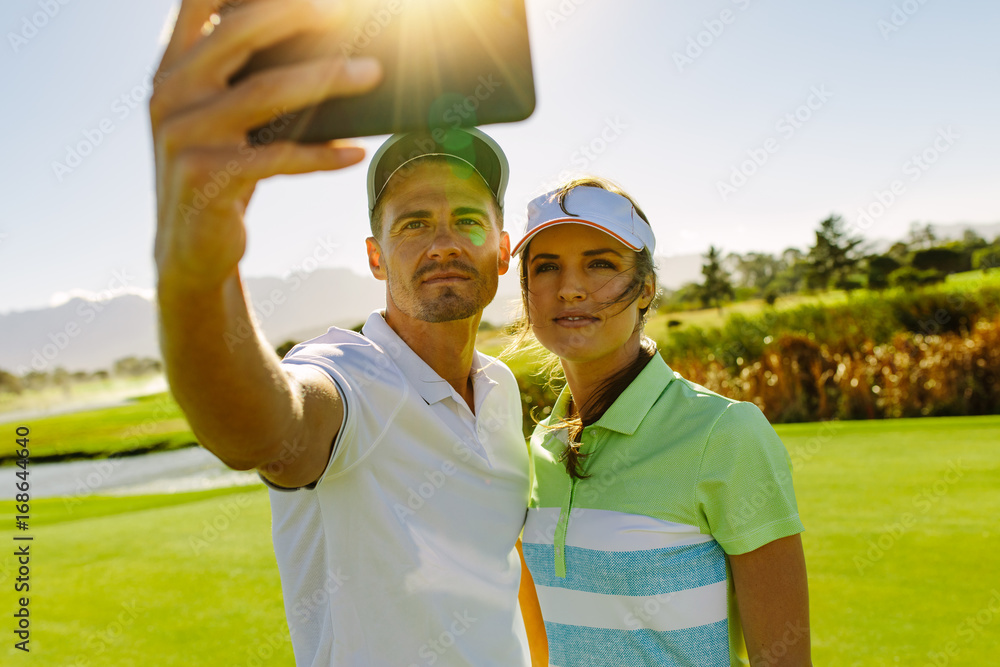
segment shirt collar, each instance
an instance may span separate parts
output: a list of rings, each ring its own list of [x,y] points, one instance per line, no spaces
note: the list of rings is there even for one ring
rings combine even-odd
[[[450,397],[464,404],[464,402],[447,381],[442,378],[399,337],[386,322],[382,311],[373,311],[362,328],[362,334],[383,349],[416,389],[426,403],[433,404]],[[487,362],[479,352],[475,350],[472,365],[472,372],[477,409],[488,388],[496,383],[483,370]]]
[[[640,373],[618,397],[599,420],[587,428],[603,428],[628,435],[634,434],[645,417],[664,389],[674,378],[674,373],[657,351]],[[570,397],[568,385],[563,388],[552,410],[552,423],[565,416]]]

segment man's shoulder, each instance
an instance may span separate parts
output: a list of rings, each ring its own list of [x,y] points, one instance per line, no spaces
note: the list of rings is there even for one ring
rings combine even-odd
[[[378,353],[379,349],[372,341],[356,331],[337,327],[330,327],[325,333],[297,344],[284,356],[285,361],[300,356],[342,356],[347,352],[364,353],[363,350],[368,349],[372,353]]]
[[[282,360],[283,364],[302,364],[316,366],[328,371],[335,369],[337,373],[361,382],[361,386],[369,386],[373,382],[379,380],[392,385],[399,385],[402,372],[395,361],[398,352],[391,349],[385,349],[374,341],[355,331],[332,326],[326,333],[298,344],[291,349]]]

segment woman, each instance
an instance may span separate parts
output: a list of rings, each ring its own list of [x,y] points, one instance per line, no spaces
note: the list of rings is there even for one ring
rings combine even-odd
[[[785,447],[755,405],[723,398],[673,373],[643,334],[643,322],[656,293],[653,254],[656,239],[641,210],[629,196],[605,179],[576,180],[529,203],[526,236],[517,244],[526,317],[522,328],[558,358],[567,381],[549,417],[538,426],[531,439],[535,484],[523,537],[523,555],[537,589],[552,665],[741,665],[751,656],[754,665],[810,665],[807,586],[797,510]]]

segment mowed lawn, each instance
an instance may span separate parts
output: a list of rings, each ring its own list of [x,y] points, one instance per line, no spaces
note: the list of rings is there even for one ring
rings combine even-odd
[[[164,449],[172,449],[185,446],[195,441],[184,415],[168,392],[132,398],[127,404],[118,406],[13,422],[2,423],[3,429],[13,433],[16,427],[23,424],[30,428],[29,443],[32,456],[59,455],[81,453],[105,456],[127,450],[148,448],[154,446]],[[19,446],[11,436],[0,443],[0,456],[12,456]]]
[[[1000,629],[1000,416],[786,425],[777,427],[793,459],[809,571],[815,665],[863,666],[984,665],[993,663]],[[255,489],[134,498],[93,498],[71,506],[58,499],[33,502],[31,592],[32,652],[28,657],[13,649],[10,631],[0,653],[0,665],[292,665],[292,659],[269,531],[270,521],[266,491]],[[0,558],[0,603],[6,619],[14,611],[16,564],[7,547]],[[11,545],[13,515],[6,503],[0,516],[0,539]],[[750,507],[767,499],[768,488],[748,501]]]

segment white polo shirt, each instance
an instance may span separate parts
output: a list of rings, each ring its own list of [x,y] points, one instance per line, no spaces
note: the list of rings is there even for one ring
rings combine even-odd
[[[528,647],[517,598],[521,564],[514,546],[524,522],[529,494],[529,454],[522,435],[519,393],[513,375],[505,365],[477,352],[473,361],[475,415],[460,396],[395,334],[378,311],[363,326],[363,335],[335,328],[294,348],[282,363],[314,365],[330,377],[345,400],[346,416],[327,467],[314,487],[288,491],[271,487],[272,531],[296,665],[449,666],[529,665]]]

